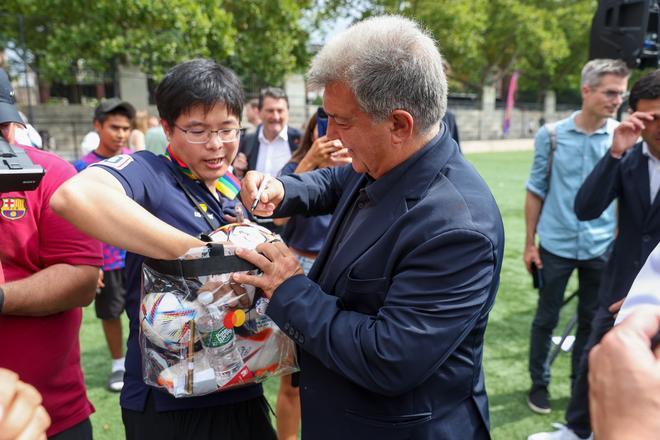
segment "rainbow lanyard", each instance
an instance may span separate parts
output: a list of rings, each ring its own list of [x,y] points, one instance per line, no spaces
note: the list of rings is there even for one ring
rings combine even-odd
[[[241,185],[239,179],[228,170],[227,170],[225,174],[218,179],[215,183],[216,190],[229,200],[234,200],[239,192]],[[171,152],[171,146],[168,145],[164,155],[167,159],[173,162],[184,175],[194,180],[199,180],[189,168]]]

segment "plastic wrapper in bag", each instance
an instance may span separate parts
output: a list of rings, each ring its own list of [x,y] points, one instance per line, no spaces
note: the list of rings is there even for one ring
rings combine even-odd
[[[209,235],[212,242],[203,247],[191,249],[187,254],[175,260],[163,260],[145,259],[140,310],[140,341],[144,382],[148,385],[164,389],[176,397],[198,396],[263,381],[270,377],[298,372],[295,345],[264,312],[267,302],[259,290],[252,286],[236,284],[230,278],[231,273],[243,271],[258,275],[258,268],[234,255],[236,247],[253,249],[263,242],[279,240],[279,236],[260,226],[245,222],[223,226]]]

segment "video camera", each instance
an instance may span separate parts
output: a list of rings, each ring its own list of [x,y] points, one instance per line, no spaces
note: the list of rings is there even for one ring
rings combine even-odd
[[[15,149],[4,139],[0,135],[0,192],[23,191],[28,191],[36,189],[40,183],[45,171],[42,167],[33,163],[23,149]]]
[[[653,68],[660,66],[660,44],[659,40],[660,24],[660,7],[659,0],[600,0],[598,8],[593,18],[590,37],[589,59],[603,58],[622,59],[629,67],[638,69]]]

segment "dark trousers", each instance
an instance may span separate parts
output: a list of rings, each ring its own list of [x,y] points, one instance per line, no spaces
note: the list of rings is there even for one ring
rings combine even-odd
[[[207,439],[228,440],[276,440],[276,435],[270,421],[270,409],[264,396],[241,402],[211,407],[174,411],[157,412],[155,408],[152,393],[150,393],[144,412],[140,412],[122,409],[122,414],[127,440],[148,440],[152,439],[163,440],[203,440]]]
[[[581,356],[578,375],[576,377],[572,391],[571,396],[566,412],[567,426],[571,429],[579,436],[583,438],[587,438],[591,432],[588,393],[589,395],[588,376],[588,355],[591,350],[613,326],[614,322],[614,317],[605,306],[600,306],[595,315],[592,325],[592,330]]]
[[[529,358],[529,371],[531,379],[533,385],[549,386],[550,380],[549,352],[551,347],[552,334],[558,322],[567,283],[573,271],[577,268],[579,284],[578,292],[578,326],[572,353],[572,368],[571,379],[574,380],[578,373],[580,358],[590,332],[591,324],[598,302],[598,293],[602,271],[606,262],[606,255],[588,260],[567,259],[553,254],[541,247],[540,254],[543,265],[544,287],[540,290],[536,312],[532,325],[531,332]]]
[[[93,432],[91,422],[88,418],[76,425],[66,430],[48,438],[50,440],[93,440]]]

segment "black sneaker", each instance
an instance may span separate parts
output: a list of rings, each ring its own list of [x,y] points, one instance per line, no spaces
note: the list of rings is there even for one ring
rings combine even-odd
[[[539,414],[547,414],[551,412],[549,400],[549,394],[548,390],[546,386],[538,385],[533,385],[528,395],[527,403],[531,410]]]

